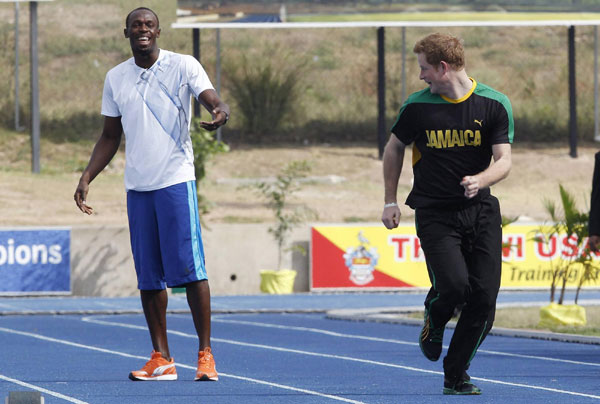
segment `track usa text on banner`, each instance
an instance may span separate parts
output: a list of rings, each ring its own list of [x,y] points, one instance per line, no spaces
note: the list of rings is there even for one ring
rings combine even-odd
[[[411,287],[429,288],[430,284],[425,264],[425,259],[414,225],[402,225],[393,230],[387,230],[381,225],[329,225],[313,227],[311,231],[311,275],[310,286],[311,290],[326,289],[389,289]],[[537,237],[541,224],[511,224],[503,229],[503,263],[501,287],[550,287],[553,270],[565,262],[588,252],[577,246],[577,240],[558,234],[543,242]],[[567,286],[576,286],[584,271],[575,265],[568,275]],[[596,254],[593,259],[600,267],[600,256]],[[598,286],[597,281],[591,280],[586,286]],[[592,278],[598,279],[598,269]]]

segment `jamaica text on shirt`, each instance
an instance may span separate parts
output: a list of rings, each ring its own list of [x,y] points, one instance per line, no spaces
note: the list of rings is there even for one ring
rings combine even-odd
[[[426,130],[428,141],[426,146],[432,148],[445,148],[471,146],[481,146],[481,133],[478,129],[474,131],[470,130],[453,130],[447,129],[445,130]]]

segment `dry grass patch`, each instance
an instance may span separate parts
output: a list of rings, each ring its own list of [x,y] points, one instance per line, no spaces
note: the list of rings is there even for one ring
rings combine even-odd
[[[584,306],[586,311],[587,325],[578,327],[566,326],[560,326],[549,328],[540,327],[538,324],[540,319],[540,307],[530,307],[508,308],[498,309],[496,312],[496,318],[494,323],[494,327],[503,328],[522,329],[581,335],[594,336],[600,336],[600,306]],[[415,312],[408,315],[412,318],[423,318],[424,312]]]
[[[274,175],[289,162],[295,160],[307,160],[312,168],[310,175],[321,180],[304,183],[300,191],[291,200],[291,204],[304,204],[317,211],[319,223],[368,222],[379,223],[383,200],[382,164],[375,145],[350,145],[346,147],[327,145],[317,145],[302,147],[233,147],[230,152],[218,155],[207,164],[207,176],[198,189],[212,204],[210,211],[204,218],[206,224],[225,222],[249,223],[270,222],[273,216],[262,200],[247,189],[241,188],[241,180],[264,178]],[[31,174],[29,136],[25,134],[11,134],[0,131],[0,183],[4,191],[0,196],[0,207],[9,208],[0,220],[0,225],[80,225],[81,219],[72,198],[80,173],[86,165],[93,147],[93,143],[56,144],[42,140],[42,175]],[[492,193],[500,199],[502,212],[505,216],[527,218],[542,222],[549,219],[543,205],[544,198],[559,201],[558,184],[562,184],[576,199],[578,208],[585,210],[589,205],[595,146],[583,146],[578,149],[579,158],[569,158],[567,146],[532,149],[517,145],[513,150],[513,168],[508,178],[493,187]],[[124,154],[121,150],[107,169],[92,183],[88,200],[98,213],[88,223],[99,225],[114,224],[123,225],[127,223],[123,182]],[[399,203],[403,203],[411,187],[412,175],[410,149],[406,154],[398,194]],[[406,206],[401,206],[404,222],[411,225],[414,212]],[[20,200],[30,201],[35,207],[35,213],[21,207]],[[321,181],[333,176],[344,178],[341,182]]]

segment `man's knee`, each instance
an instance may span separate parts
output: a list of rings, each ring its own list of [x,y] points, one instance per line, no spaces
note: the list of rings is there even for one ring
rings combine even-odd
[[[446,285],[446,286],[443,290],[439,291],[440,299],[449,304],[454,306],[459,305],[466,302],[468,298],[469,292],[469,286],[467,281],[461,282],[456,280]]]
[[[490,326],[494,322],[496,303],[496,297],[486,294],[478,294],[471,297],[463,309],[463,312],[468,311],[474,316],[480,317],[482,321],[487,321]]]
[[[489,313],[495,311],[496,303],[496,298],[497,298],[496,294],[492,295],[486,293],[482,293],[474,298],[475,303],[479,306],[482,312]]]

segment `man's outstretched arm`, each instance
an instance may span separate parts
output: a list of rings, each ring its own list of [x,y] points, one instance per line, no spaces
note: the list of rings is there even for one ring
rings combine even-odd
[[[229,106],[221,100],[215,90],[210,89],[202,92],[198,98],[199,101],[211,114],[214,120],[210,121],[203,121],[199,123],[203,128],[210,131],[214,130],[223,125],[228,121],[230,114]]]

